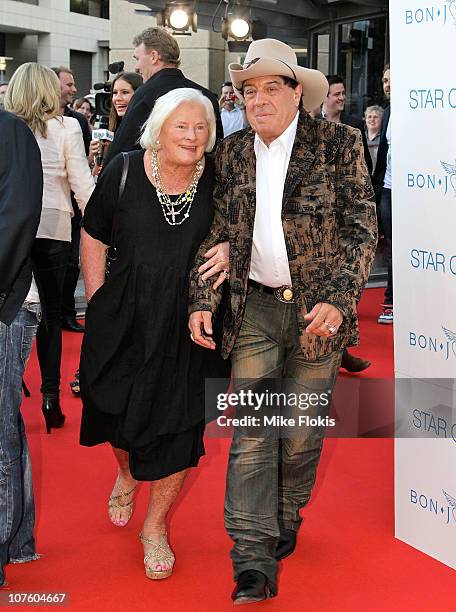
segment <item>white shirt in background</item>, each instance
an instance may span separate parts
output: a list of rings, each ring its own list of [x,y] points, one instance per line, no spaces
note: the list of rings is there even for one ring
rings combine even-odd
[[[391,154],[391,119],[390,117],[388,124],[386,133],[386,137],[388,144],[387,161],[385,174],[384,181],[384,187],[392,190],[392,177]]]
[[[284,185],[287,173],[290,158],[296,135],[299,112],[283,133],[267,147],[256,133],[254,147],[256,158],[256,211],[254,224],[250,279],[269,287],[278,287],[284,285],[292,286],[281,215]]]
[[[24,303],[30,304],[33,303],[40,303],[40,299],[37,286],[33,274],[30,288],[28,293],[24,301]]]
[[[224,134],[224,138],[235,132],[244,129],[248,124],[245,117],[244,111],[237,106],[235,106],[232,112],[225,109],[221,109],[221,118]]]
[[[90,171],[85,151],[81,128],[77,120],[70,117],[56,117],[47,121],[47,138],[43,138],[40,133],[35,134],[41,153],[44,180],[43,191],[42,212],[37,237],[71,242],[71,219],[74,214],[71,199],[71,191],[73,191],[79,207],[83,212],[94,188],[95,184]]]

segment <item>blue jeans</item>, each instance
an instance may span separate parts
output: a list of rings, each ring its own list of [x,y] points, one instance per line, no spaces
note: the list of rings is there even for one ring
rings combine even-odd
[[[31,463],[24,425],[20,409],[22,398],[22,379],[26,363],[30,353],[36,333],[40,316],[40,308],[37,303],[22,306],[9,327],[0,321],[0,585],[4,583],[4,566],[9,562],[18,563],[30,561],[38,558],[35,549],[34,531],[35,515]]]
[[[298,432],[277,434],[272,428],[255,433],[252,428],[235,428],[230,452],[225,503],[225,526],[234,543],[231,555],[233,561],[235,581],[241,572],[252,569],[263,572],[267,577],[271,591],[276,592],[277,562],[274,555],[281,528],[297,531],[302,520],[298,511],[308,503],[315,480],[324,436],[324,426],[314,425],[300,428]],[[304,359],[300,347],[295,304],[281,303],[273,296],[250,287],[243,322],[232,355],[235,385],[240,379],[253,379],[258,382],[258,389],[264,389],[266,379],[282,380],[281,391],[291,394],[332,392],[341,361],[342,351],[334,352],[312,363]],[[326,417],[330,406],[318,403],[304,411],[309,418]],[[298,417],[303,413],[299,407],[287,406],[287,417]]]

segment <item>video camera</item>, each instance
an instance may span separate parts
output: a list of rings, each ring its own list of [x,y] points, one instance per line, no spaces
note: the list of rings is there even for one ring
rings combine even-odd
[[[105,123],[107,127],[107,121],[102,119],[109,117],[111,106],[111,81],[95,83],[92,88],[98,91],[103,90],[99,93],[96,93],[95,98],[95,112],[100,118],[100,126]],[[124,67],[124,61],[120,61],[109,64],[108,69],[110,74],[116,74],[123,71]]]
[[[95,112],[99,119],[99,125],[92,133],[92,140],[98,140],[100,143],[100,147],[95,159],[97,165],[101,166],[107,145],[113,141],[114,133],[109,130],[109,117],[111,109],[111,80],[94,84],[92,88],[100,92],[95,94]],[[109,64],[108,69],[110,74],[116,74],[123,71],[125,62],[121,61]]]

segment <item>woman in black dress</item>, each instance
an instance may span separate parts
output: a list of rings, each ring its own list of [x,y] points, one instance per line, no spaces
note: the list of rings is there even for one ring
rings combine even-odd
[[[81,443],[88,446],[110,442],[119,465],[119,474],[109,501],[110,518],[115,525],[124,526],[132,515],[134,491],[138,480],[151,482],[149,505],[141,536],[144,547],[146,575],[152,579],[166,578],[173,572],[174,556],[167,542],[165,521],[166,516],[182,486],[189,467],[196,466],[204,451],[204,376],[227,375],[227,369],[218,355],[203,349],[191,341],[188,330],[188,275],[197,250],[210,228],[213,215],[212,206],[213,171],[212,160],[204,154],[212,150],[215,140],[215,119],[211,102],[195,89],[175,89],[159,99],[145,125],[141,142],[143,150],[128,153],[128,164],[122,154],[113,159],[104,170],[85,212],[81,254],[87,297],[86,330],[81,353],[80,376],[83,403]],[[109,277],[104,281],[106,245],[115,246],[116,254]],[[226,259],[213,267],[212,273],[219,272],[218,285],[226,275]],[[120,186],[127,170],[124,188]]]

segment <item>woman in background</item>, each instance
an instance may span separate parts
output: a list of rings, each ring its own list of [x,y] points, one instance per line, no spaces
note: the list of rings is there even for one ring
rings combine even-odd
[[[374,173],[377,159],[377,154],[380,141],[380,136],[383,110],[380,106],[374,105],[366,108],[364,115],[366,126],[366,136],[370,155],[372,162],[372,174]]]
[[[111,106],[108,129],[115,133],[127,111],[128,105],[136,90],[144,82],[140,74],[129,72],[122,72],[117,75],[112,82],[111,87]],[[101,156],[101,160],[105,157],[109,146],[109,142],[102,144],[97,140],[93,140],[91,144],[91,151],[96,156]],[[99,164],[95,162],[92,173],[94,176],[98,176],[102,169],[103,165],[102,160]]]
[[[89,100],[83,97],[82,98],[78,98],[74,101],[72,106],[74,110],[78,112],[83,115],[91,126],[91,122],[93,115],[93,108]]]
[[[83,212],[94,188],[94,181],[91,175],[85,153],[81,129],[77,120],[70,117],[60,116],[60,81],[51,69],[36,63],[24,63],[16,70],[11,80],[5,99],[5,108],[26,122],[34,134],[40,149],[44,181],[41,219],[32,253],[35,279],[38,286],[44,317],[37,330],[37,351],[41,374],[42,410],[45,419],[47,432],[63,426],[65,417],[61,410],[59,396],[61,355],[62,349],[61,320],[63,287],[71,243],[71,219],[74,214],[71,202],[71,191],[73,191],[79,208]]]

